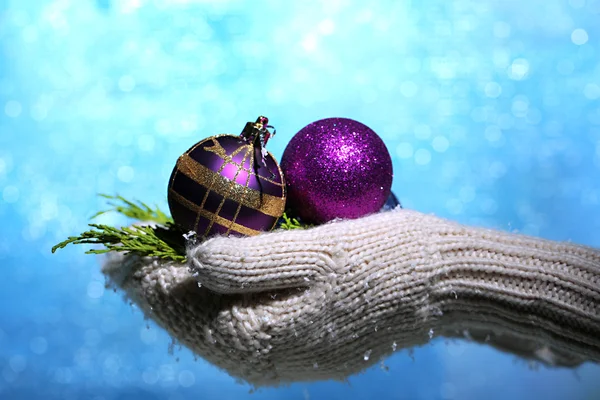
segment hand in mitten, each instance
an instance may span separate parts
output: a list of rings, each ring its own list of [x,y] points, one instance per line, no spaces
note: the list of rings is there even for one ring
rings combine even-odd
[[[245,238],[214,237],[188,250],[188,265],[131,256],[115,256],[104,265],[104,272],[153,319],[176,339],[196,353],[232,374],[257,385],[316,379],[342,379],[373,364],[393,351],[426,343],[433,337],[467,337],[547,364],[572,366],[587,361],[600,361],[600,250],[483,229],[466,227],[429,215],[399,209],[354,220],[340,221],[304,230],[278,231]]]

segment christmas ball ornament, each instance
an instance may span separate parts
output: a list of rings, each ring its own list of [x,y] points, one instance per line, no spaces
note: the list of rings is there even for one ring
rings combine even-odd
[[[195,231],[200,239],[218,234],[229,235],[255,235],[263,231],[271,230],[283,214],[286,200],[286,185],[280,167],[274,158],[264,147],[269,139],[275,132],[271,133],[267,118],[260,116],[255,123],[248,122],[239,136],[226,134],[209,137],[194,145],[179,158],[169,180],[168,191],[168,201],[171,214],[176,224],[186,232]]]
[[[354,120],[343,118],[328,118],[311,123],[299,131],[292,139],[284,151],[281,164],[282,170],[286,178],[288,193],[288,206],[306,222],[323,223],[338,218],[352,219],[379,211],[385,203],[390,193],[393,174],[391,158],[387,149],[381,138],[367,126]]]
[[[398,207],[402,209],[402,206],[400,202],[396,196],[393,192],[390,192],[390,194],[387,199],[380,211],[389,211],[394,209]]]

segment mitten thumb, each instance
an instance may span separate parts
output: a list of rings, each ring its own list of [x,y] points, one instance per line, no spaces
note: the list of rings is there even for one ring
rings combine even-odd
[[[315,231],[331,229],[331,225],[305,230],[280,231],[265,233],[252,237],[218,237],[210,239],[189,249],[188,254],[189,265],[199,284],[215,292],[224,294],[261,292],[293,288],[307,287],[330,278],[336,272],[336,245],[330,241],[320,240]]]

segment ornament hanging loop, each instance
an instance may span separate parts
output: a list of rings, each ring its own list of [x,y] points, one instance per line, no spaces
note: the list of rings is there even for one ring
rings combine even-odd
[[[263,116],[259,116],[255,123],[247,122],[240,136],[242,138],[246,141],[260,146],[264,148],[270,138],[275,135],[276,131],[273,126],[268,124],[269,121],[267,117]],[[272,132],[269,130],[272,129]]]

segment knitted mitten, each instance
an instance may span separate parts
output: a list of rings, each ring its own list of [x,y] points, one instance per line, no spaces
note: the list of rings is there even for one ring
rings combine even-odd
[[[243,238],[214,237],[190,249],[186,265],[128,256],[114,256],[104,266],[105,273],[152,318],[175,338],[201,356],[232,374],[258,385],[303,380],[342,378],[368,367],[393,351],[427,343],[432,337],[464,337],[553,365],[573,366],[586,361],[600,361],[600,251],[571,244],[559,243],[485,229],[467,227],[432,216],[406,210],[394,210],[359,219],[335,222],[305,230],[279,231]]]

